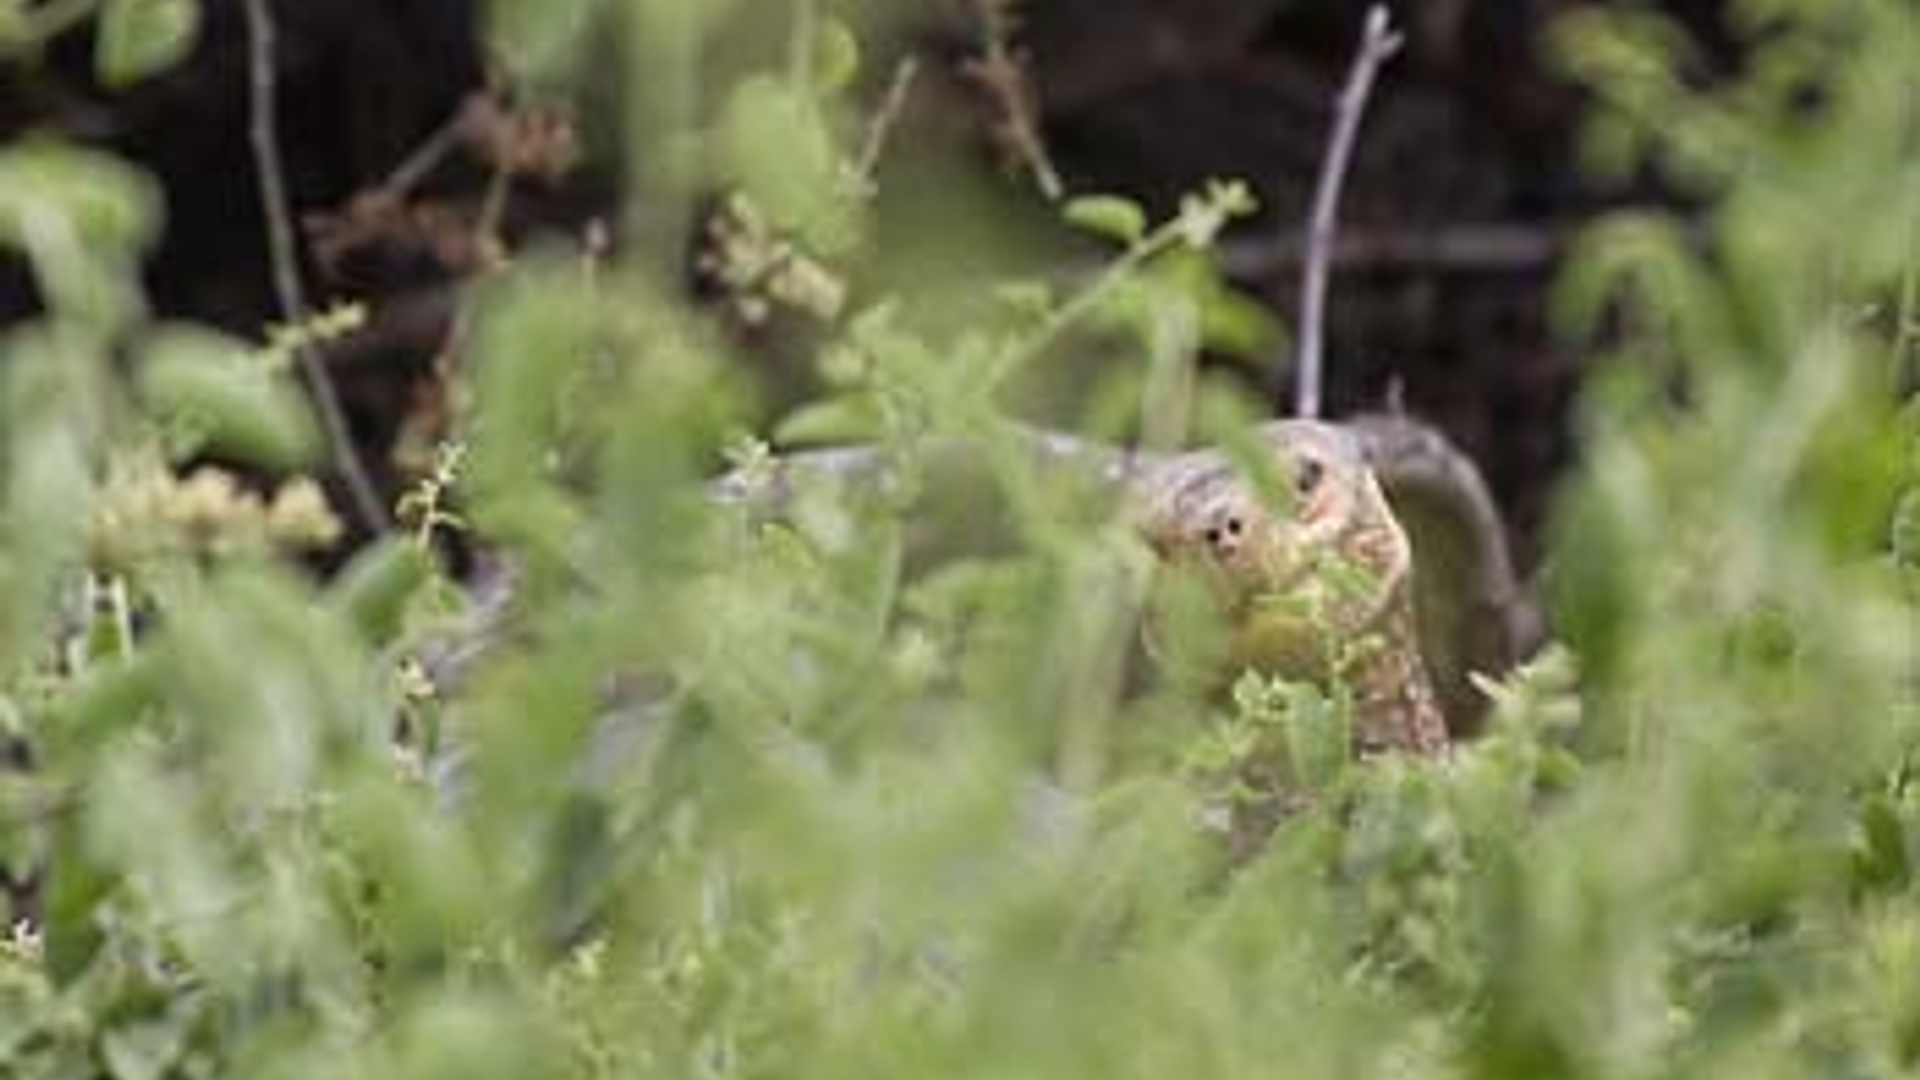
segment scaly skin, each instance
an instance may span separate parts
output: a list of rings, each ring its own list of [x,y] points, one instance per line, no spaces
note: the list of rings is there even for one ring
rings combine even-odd
[[[1262,429],[1284,490],[1269,502],[1221,453],[1204,451],[1180,455],[1149,469],[1139,481],[1144,535],[1170,566],[1197,570],[1221,605],[1229,627],[1231,666],[1324,683],[1338,676],[1354,691],[1356,742],[1363,753],[1391,750],[1436,755],[1448,745],[1447,731],[1419,645],[1413,605],[1413,564],[1409,542],[1350,433],[1328,424],[1284,420]]]

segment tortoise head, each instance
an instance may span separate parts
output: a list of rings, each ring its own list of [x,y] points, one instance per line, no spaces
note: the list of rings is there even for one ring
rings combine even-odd
[[[1198,451],[1171,457],[1143,475],[1138,488],[1141,533],[1172,571],[1202,580],[1228,626],[1234,660],[1281,674],[1304,675],[1318,668],[1330,649],[1367,631],[1401,592],[1410,566],[1410,549],[1372,474],[1357,440],[1344,429],[1319,422],[1291,420],[1266,425],[1259,434],[1266,458],[1245,470],[1218,451]]]

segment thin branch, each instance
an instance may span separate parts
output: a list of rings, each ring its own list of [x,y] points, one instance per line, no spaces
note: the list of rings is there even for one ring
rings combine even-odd
[[[1013,9],[1020,0],[973,0],[981,23],[983,53],[963,65],[963,72],[985,91],[1000,111],[1001,143],[1027,168],[1040,192],[1050,202],[1058,202],[1066,190],[1042,137],[1032,80],[1011,42],[1014,32]]]
[[[280,148],[277,111],[274,25],[265,0],[245,0],[250,78],[250,137],[267,235],[271,277],[282,319],[289,325],[303,324],[309,311],[300,278],[296,241]],[[390,520],[356,451],[338,395],[320,354],[308,346],[295,347],[294,356],[310,391],[337,471],[346,485],[360,519],[371,530],[384,533],[390,526]]]
[[[897,66],[883,100],[869,125],[853,174],[857,190],[864,195],[870,196],[877,191],[876,178],[889,136],[904,110],[918,71],[918,59],[909,55]]]
[[[280,154],[276,98],[275,31],[265,0],[245,0],[249,42],[250,104],[250,138],[268,238],[272,281],[283,319],[297,324],[308,312],[297,269],[294,231],[288,206],[284,169]]]
[[[1304,418],[1318,418],[1321,408],[1324,361],[1324,309],[1339,199],[1364,110],[1379,68],[1400,49],[1403,38],[1391,28],[1386,6],[1377,4],[1369,9],[1362,39],[1338,103],[1333,130],[1317,182],[1307,238],[1305,269],[1300,286],[1298,347],[1295,359],[1295,413]]]
[[[997,386],[1011,374],[1050,348],[1063,334],[1136,274],[1149,260],[1185,241],[1182,218],[1174,218],[1136,242],[1106,266],[1072,296],[1056,307],[1032,332],[1017,339],[994,356],[982,376],[988,386]]]
[[[482,91],[467,96],[448,119],[430,133],[397,165],[393,168],[379,186],[379,190],[398,196],[407,194],[424,181],[469,137],[480,121],[480,117],[493,108],[492,103]]]

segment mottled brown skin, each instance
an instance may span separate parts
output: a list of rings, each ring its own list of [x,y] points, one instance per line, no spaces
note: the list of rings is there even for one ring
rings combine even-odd
[[[1224,456],[1214,451],[1179,455],[1148,471],[1140,482],[1144,535],[1170,567],[1198,570],[1221,605],[1230,630],[1230,665],[1295,679],[1342,680],[1355,692],[1355,740],[1363,754],[1388,750],[1435,755],[1447,747],[1447,731],[1420,648],[1415,617],[1411,547],[1352,435],[1336,427],[1310,421],[1281,421],[1262,429],[1281,487],[1269,500]]]

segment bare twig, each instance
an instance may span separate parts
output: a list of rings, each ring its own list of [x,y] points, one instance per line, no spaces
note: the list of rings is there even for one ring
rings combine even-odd
[[[1019,0],[973,0],[982,24],[983,54],[965,64],[963,71],[992,98],[1000,113],[1000,137],[1002,144],[1028,169],[1043,196],[1050,201],[1059,201],[1065,188],[1042,139],[1032,83],[1018,53],[1010,43],[1014,33],[1012,10]]]
[[[904,109],[918,71],[918,63],[915,57],[907,56],[896,68],[884,98],[868,127],[853,174],[857,188],[862,194],[871,195],[878,188],[875,181],[888,138]]]
[[[277,112],[274,25],[265,0],[244,0],[249,46],[250,96],[250,135],[268,241],[271,278],[282,317],[290,326],[303,323],[309,312],[300,278],[295,234],[280,149]],[[293,353],[312,396],[336,468],[364,525],[378,533],[390,528],[390,520],[357,453],[338,395],[319,352],[301,345]]]
[[[407,194],[428,178],[471,133],[480,121],[494,106],[484,92],[476,92],[466,96],[451,116],[425,138],[391,171],[380,185],[380,190],[399,196]]]
[[[505,263],[507,256],[507,243],[502,231],[513,190],[514,178],[511,170],[503,165],[496,168],[490,177],[474,232],[480,245],[482,265],[487,270],[499,269]]]
[[[1309,226],[1304,272],[1300,286],[1298,346],[1295,359],[1295,413],[1304,418],[1318,418],[1321,408],[1324,355],[1324,308],[1339,199],[1364,110],[1379,68],[1400,49],[1403,38],[1391,28],[1386,7],[1377,3],[1369,9],[1361,41],[1338,104],[1328,148],[1319,173]]]
[[[294,323],[306,318],[307,308],[297,269],[294,232],[285,183],[284,166],[280,156],[276,94],[275,31],[265,0],[245,0],[249,40],[250,104],[250,136],[268,238],[272,281],[283,318]]]

